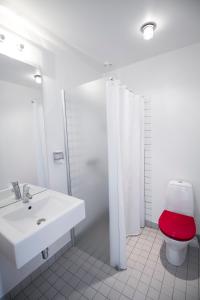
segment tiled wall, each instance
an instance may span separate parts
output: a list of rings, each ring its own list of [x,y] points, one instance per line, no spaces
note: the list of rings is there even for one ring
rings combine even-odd
[[[144,187],[145,191],[144,190],[145,200],[145,220],[148,221],[152,221],[152,115],[151,104],[151,100],[145,97],[144,102],[144,157],[144,179],[145,183]]]

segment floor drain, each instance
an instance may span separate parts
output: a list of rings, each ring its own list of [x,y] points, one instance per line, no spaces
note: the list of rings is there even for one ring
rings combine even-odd
[[[37,220],[37,225],[40,225],[41,223],[46,221],[46,219],[45,218],[41,218]]]

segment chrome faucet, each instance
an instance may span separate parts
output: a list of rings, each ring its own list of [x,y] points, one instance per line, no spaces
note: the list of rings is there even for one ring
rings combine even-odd
[[[29,184],[24,184],[23,187],[23,191],[22,202],[24,203],[28,203],[31,198],[32,200],[32,197],[30,193],[29,194],[30,188],[28,185]]]
[[[12,191],[14,192],[16,200],[20,200],[21,198],[21,193],[18,181],[14,182],[11,183],[13,188]]]

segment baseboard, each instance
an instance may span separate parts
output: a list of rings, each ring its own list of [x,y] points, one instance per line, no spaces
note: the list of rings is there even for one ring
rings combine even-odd
[[[145,226],[148,227],[155,229],[158,229],[159,228],[157,223],[147,220],[145,220]]]

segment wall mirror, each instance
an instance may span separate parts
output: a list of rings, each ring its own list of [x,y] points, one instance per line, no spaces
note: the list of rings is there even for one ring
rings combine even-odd
[[[10,193],[7,197],[3,196],[4,192],[11,186],[11,181],[19,181],[19,183],[27,183],[45,187],[47,183],[46,150],[45,139],[42,92],[42,84],[37,83],[38,79],[33,76],[37,74],[37,68],[27,64],[0,54],[0,191],[0,208],[8,203],[15,201],[14,194]]]

